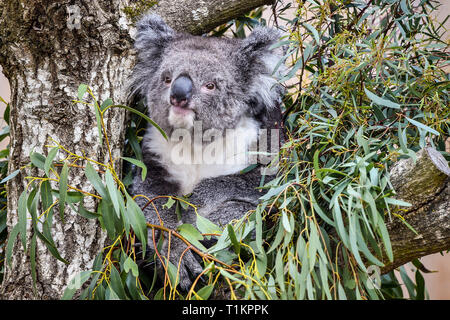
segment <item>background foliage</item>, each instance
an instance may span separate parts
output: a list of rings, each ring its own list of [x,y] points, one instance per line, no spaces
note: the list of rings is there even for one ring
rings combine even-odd
[[[250,299],[370,299],[403,298],[403,293],[393,271],[380,277],[376,269],[394,258],[385,222],[397,218],[408,225],[401,211],[410,204],[395,199],[388,173],[393,162],[403,157],[413,157],[420,148],[430,144],[450,159],[445,152],[445,140],[449,135],[449,75],[442,68],[449,63],[448,44],[442,40],[443,27],[431,19],[438,4],[431,0],[414,1],[404,0],[300,0],[293,20],[285,14],[291,8],[280,3],[271,8],[275,25],[282,21],[287,25],[286,34],[278,45],[287,46],[286,56],[279,62],[291,66],[281,82],[287,83],[288,91],[284,103],[284,117],[288,138],[279,155],[280,172],[276,179],[267,183],[259,206],[222,230],[200,215],[195,226],[185,225],[176,230],[166,230],[168,236],[181,238],[204,259],[205,270],[188,293],[177,290],[177,266],[163,260],[166,279],[158,284],[155,274],[147,274],[137,265],[146,246],[147,233],[164,227],[146,224],[141,210],[127,192],[131,174],[127,166],[122,179],[115,171],[116,163],[104,164],[70,152],[53,140],[49,145],[47,156],[35,153],[30,154],[31,165],[39,168],[42,175],[29,178],[28,186],[19,200],[19,221],[10,232],[8,245],[3,251],[8,261],[15,238],[20,239],[32,262],[32,277],[36,277],[36,241],[42,241],[58,260],[66,262],[59,254],[52,238],[53,218],[63,220],[66,206],[88,219],[98,219],[110,239],[110,245],[97,256],[93,269],[84,271],[72,279],[63,297],[70,300],[81,286],[80,299],[207,299],[213,296]],[[148,120],[142,105],[137,101],[133,107],[113,105],[111,100],[97,101],[87,85],[80,85],[77,102],[90,104],[97,116],[99,136],[108,145],[102,115],[111,108],[122,107],[131,110],[124,161],[144,167],[139,143]],[[212,36],[231,35],[244,38],[255,25],[265,24],[261,8],[213,30]],[[427,271],[417,259],[415,279],[410,279],[402,266],[399,272],[411,299],[427,298],[422,273]],[[82,167],[98,194],[90,194],[71,186],[68,178],[73,167]],[[4,206],[6,199],[2,198],[0,214],[0,246],[4,246],[6,235]],[[97,212],[89,212],[83,206],[84,197],[96,197],[101,199]],[[199,240],[211,237],[212,233],[217,234],[217,243],[209,249],[203,248]],[[26,219],[32,219],[31,246],[26,246]],[[167,205],[191,206],[184,200],[167,196]],[[4,160],[1,169],[3,183],[15,175],[6,176]],[[146,258],[145,264],[152,265],[159,255]]]

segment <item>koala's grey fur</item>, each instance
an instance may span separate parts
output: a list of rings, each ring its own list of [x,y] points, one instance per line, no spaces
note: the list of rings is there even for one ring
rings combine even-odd
[[[194,120],[202,120],[203,130],[214,128],[223,133],[225,129],[241,126],[244,120],[257,128],[278,128],[281,121],[280,102],[284,92],[272,72],[281,58],[281,49],[270,49],[280,39],[280,33],[274,29],[257,27],[247,39],[237,39],[202,37],[174,32],[160,17],[151,14],[145,16],[138,22],[135,46],[138,53],[138,60],[132,75],[130,90],[131,96],[140,96],[145,99],[149,115],[169,135],[173,132],[177,125],[169,119],[170,102],[168,97],[170,88],[163,82],[166,77],[175,79],[180,75],[188,75],[193,83],[192,107]],[[257,189],[261,179],[260,170],[254,170],[240,175],[238,170],[226,175],[220,173],[221,168],[215,167],[216,172],[197,181],[191,187],[192,194],[188,201],[198,206],[198,213],[206,217],[217,224],[224,226],[234,219],[239,219],[248,211],[255,208],[261,194]],[[181,196],[187,189],[181,187],[185,182],[175,175],[170,165],[163,161],[165,149],[159,145],[164,143],[159,132],[152,127],[148,127],[142,145],[144,161],[148,169],[148,175],[145,181],[141,180],[140,171],[135,174],[131,191],[134,195],[143,194],[150,198],[162,195]],[[182,223],[195,223],[196,216],[192,208],[183,213],[182,221],[178,221],[173,208],[167,210],[161,207],[168,199],[158,199],[153,202],[162,218],[165,227],[174,229]],[[191,283],[190,273],[194,276],[201,272],[202,267],[189,250],[182,259],[180,271],[180,285],[182,289],[188,289]],[[170,260],[177,267],[179,259],[186,247],[180,240],[171,237]],[[160,224],[153,205],[149,205],[143,210],[147,220],[153,224]],[[213,94],[205,94],[201,88],[207,81],[217,84]],[[139,196],[136,200],[142,208],[148,201]],[[149,229],[149,245],[153,247],[152,233]],[[167,250],[167,241],[160,253],[165,256]],[[161,233],[155,232],[158,239]]]

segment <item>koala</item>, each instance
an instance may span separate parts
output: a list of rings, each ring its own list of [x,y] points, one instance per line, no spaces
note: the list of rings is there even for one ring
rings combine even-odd
[[[164,206],[168,199],[160,196],[189,196],[188,201],[197,207],[197,213],[224,227],[233,220],[242,218],[249,210],[255,209],[262,194],[258,188],[261,181],[261,164],[256,163],[256,169],[241,171],[249,167],[249,150],[261,142],[261,129],[275,131],[281,128],[281,102],[284,90],[277,80],[282,72],[283,66],[273,73],[283,54],[282,49],[271,49],[281,35],[276,29],[257,27],[246,39],[234,39],[196,36],[174,31],[158,15],[146,14],[137,24],[135,47],[138,55],[129,86],[130,97],[140,97],[144,99],[149,115],[167,134],[168,140],[152,125],[148,126],[142,142],[143,159],[148,171],[146,179],[142,181],[139,169],[135,172],[130,192],[134,195],[143,195],[154,200],[150,206],[144,197],[137,197],[136,201],[144,210],[144,215],[149,223],[159,225],[161,219],[165,227],[174,230],[183,223],[196,224],[196,214],[191,206],[185,210],[179,220],[173,207]],[[170,255],[169,259],[179,270],[179,286],[184,290],[188,290],[193,280],[203,269],[199,260],[179,239],[171,236]],[[148,246],[153,250],[162,233],[155,229],[154,233],[149,230]],[[161,256],[166,256],[169,251],[166,233],[162,248],[158,251]],[[160,261],[156,259],[157,272],[163,273]]]

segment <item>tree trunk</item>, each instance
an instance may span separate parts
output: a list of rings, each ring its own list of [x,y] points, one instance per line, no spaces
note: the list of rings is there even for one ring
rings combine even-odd
[[[65,1],[53,2],[50,6],[44,1],[5,1],[0,5],[1,17],[1,63],[11,86],[11,146],[8,171],[13,172],[30,162],[30,151],[48,154],[45,145],[53,145],[50,137],[72,152],[105,162],[110,159],[105,149],[99,145],[95,114],[88,105],[71,103],[77,97],[77,87],[82,83],[89,84],[96,96],[103,100],[110,97],[116,102],[124,102],[123,82],[132,66],[128,29],[119,23],[125,14],[119,9],[128,2],[118,1],[108,5],[101,5],[94,1],[80,1],[75,7],[66,6]],[[29,256],[17,242],[14,248],[11,267],[7,266],[2,291],[4,299],[47,299],[58,298],[72,275],[92,266],[92,259],[104,247],[106,238],[96,221],[85,219],[66,209],[64,225],[56,216],[52,231],[59,253],[71,263],[67,266],[53,257],[42,242],[37,241],[37,297],[33,296]],[[18,198],[28,183],[25,177],[39,174],[35,169],[26,168],[8,184],[8,230],[17,223]],[[123,143],[124,113],[116,109],[107,115],[105,122],[109,133],[113,158],[120,158]],[[80,189],[94,192],[80,171],[69,177],[70,183]],[[81,25],[77,26],[76,16],[68,17],[69,10],[77,15],[78,9],[82,18]],[[95,210],[95,202],[85,203],[90,210]],[[60,151],[59,158],[68,156]],[[28,231],[28,242],[32,236]]]
[[[41,0],[31,1],[1,0],[0,5],[0,62],[11,86],[11,145],[9,165],[9,173],[31,162],[29,156],[31,151],[47,154],[46,145],[52,145],[50,137],[72,152],[92,158],[105,164],[109,159],[108,151],[99,144],[95,115],[92,108],[83,104],[73,104],[79,84],[84,83],[89,85],[100,102],[110,98],[117,104],[125,103],[124,84],[134,63],[131,34],[133,29],[123,9],[134,4],[134,0],[116,0],[101,2],[85,0],[73,1],[51,1]],[[67,266],[53,258],[44,245],[38,241],[36,258],[37,270],[37,295],[33,294],[29,253],[24,251],[18,240],[14,246],[11,266],[5,265],[6,270],[0,296],[5,299],[56,299],[60,297],[72,275],[91,268],[94,256],[105,246],[106,237],[97,222],[85,220],[66,208],[64,224],[55,216],[52,231],[59,254],[71,263]],[[273,2],[273,0],[224,1],[161,0],[155,10],[174,28],[195,33],[202,33],[255,7]],[[125,114],[122,109],[109,109],[104,119],[109,138],[113,159],[118,159],[122,153]],[[28,167],[22,169],[20,174],[8,182],[8,230],[18,222],[17,210],[19,197],[27,184],[26,176],[36,175],[37,171]],[[94,191],[80,170],[68,178],[72,185],[86,191]],[[96,201],[84,204],[88,210],[95,210]],[[59,159],[68,156],[60,152]],[[28,243],[31,237],[28,223]]]

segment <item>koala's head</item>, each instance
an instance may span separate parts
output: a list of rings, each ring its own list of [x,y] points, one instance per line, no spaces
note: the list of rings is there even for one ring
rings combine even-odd
[[[256,28],[247,39],[232,39],[194,36],[176,32],[165,24],[158,15],[147,15],[138,22],[135,46],[138,53],[138,60],[133,73],[130,90],[132,95],[139,95],[145,98],[150,117],[167,131],[177,128],[191,128],[194,121],[202,121],[203,130],[212,128],[220,130],[234,128],[242,117],[249,116],[255,118],[280,104],[283,91],[276,79],[282,69],[275,75],[273,71],[281,58],[281,49],[270,49],[279,40],[280,34],[276,29]]]

